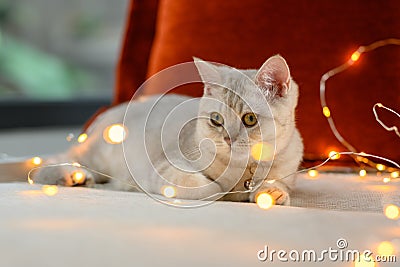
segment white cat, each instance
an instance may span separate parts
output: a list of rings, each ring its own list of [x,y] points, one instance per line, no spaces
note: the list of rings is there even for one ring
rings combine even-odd
[[[295,125],[295,109],[298,97],[298,85],[291,79],[288,66],[282,57],[277,55],[268,59],[259,70],[239,70],[226,66],[214,64],[195,58],[194,62],[204,84],[204,94],[202,98],[192,98],[176,95],[154,96],[113,107],[98,117],[86,132],[88,138],[85,142],[74,145],[69,151],[48,160],[47,164],[74,162],[116,178],[111,179],[92,171],[81,168],[86,178],[83,182],[77,181],[73,174],[80,166],[62,166],[43,168],[33,173],[33,181],[40,183],[72,186],[76,184],[118,190],[136,190],[134,186],[139,186],[141,190],[158,195],[166,185],[173,185],[176,190],[176,197],[184,199],[218,199],[227,191],[236,192],[227,195],[222,199],[237,201],[254,201],[259,192],[269,192],[278,204],[288,205],[290,188],[294,185],[296,171],[302,158],[303,146],[300,135]],[[123,123],[125,134],[123,143],[111,144],[107,137],[109,126]]]

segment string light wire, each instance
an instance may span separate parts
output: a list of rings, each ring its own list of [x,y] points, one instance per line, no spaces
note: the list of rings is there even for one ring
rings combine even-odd
[[[346,152],[337,152],[333,155],[331,155],[327,158],[321,163],[315,166],[297,171],[295,172],[280,178],[272,180],[268,180],[264,179],[260,181],[253,187],[249,189],[245,190],[239,190],[224,192],[218,192],[203,198],[197,200],[201,201],[205,201],[216,197],[225,196],[231,194],[238,194],[253,193],[261,187],[264,182],[271,184],[273,184],[277,181],[283,180],[293,175],[302,173],[317,169],[327,164],[330,160],[334,160],[337,155],[350,155],[375,158],[380,160],[385,161],[395,166],[400,169],[400,164],[387,158],[371,154],[360,152],[344,151]],[[28,182],[32,185],[34,181],[31,177],[32,172],[39,169],[43,168],[54,167],[71,166],[85,169],[89,171],[106,177],[111,179],[115,179],[119,181],[132,188],[143,191],[138,187],[129,183],[124,182],[120,179],[93,169],[75,162],[73,163],[63,163],[46,165],[33,168],[28,172]]]
[[[337,129],[335,124],[330,110],[327,103],[326,98],[326,84],[327,80],[340,73],[344,71],[354,64],[360,58],[363,53],[366,53],[376,49],[382,47],[389,45],[400,45],[400,39],[394,38],[390,38],[388,39],[380,40],[372,43],[366,46],[361,46],[351,55],[350,59],[341,65],[328,71],[321,77],[320,84],[320,101],[323,115],[325,116],[328,122],[330,128],[332,132],[336,138],[344,147],[350,151],[355,153],[353,156],[355,155],[358,150],[343,137]],[[398,115],[397,113],[390,109],[385,107],[382,104],[378,103],[374,105],[373,110],[376,119],[386,130],[395,131],[398,136],[400,137],[397,127],[388,127],[382,123],[377,115],[375,110],[376,106],[384,108]],[[375,162],[371,161],[361,155],[358,157],[352,157],[356,162],[360,164],[367,164],[375,168],[377,164]],[[396,171],[392,168],[388,168],[389,171]]]
[[[398,117],[400,118],[400,114],[393,110],[387,107],[380,103],[376,103],[373,107],[373,111],[376,121],[387,131],[394,131],[396,135],[400,137],[400,133],[397,127],[395,126],[389,127],[384,123],[381,121],[377,113],[376,109],[377,107],[382,108],[388,111],[389,111],[394,114]]]

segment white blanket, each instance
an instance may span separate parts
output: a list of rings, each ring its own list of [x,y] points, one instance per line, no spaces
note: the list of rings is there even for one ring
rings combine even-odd
[[[158,203],[142,193],[117,192],[80,188],[59,188],[58,194],[51,197],[43,194],[40,185],[30,185],[23,183],[0,183],[0,236],[1,266],[292,266],[293,262],[282,262],[275,258],[273,262],[259,260],[257,254],[261,249],[292,251],[315,250],[318,255],[324,249],[338,249],[336,242],[341,238],[347,240],[347,249],[370,250],[376,253],[377,245],[382,241],[391,241],[399,252],[400,222],[387,219],[378,208],[383,204],[378,200],[383,197],[383,201],[393,202],[398,201],[398,192],[392,191],[398,184],[385,185],[371,177],[359,182],[356,176],[325,174],[315,181],[301,179],[297,190],[293,196],[293,205],[353,210],[349,211],[336,211],[323,209],[275,206],[269,210],[259,209],[255,204],[245,203],[217,202],[205,207],[190,209],[174,208]],[[327,258],[321,263],[297,263],[297,266],[355,266],[352,262],[333,261]],[[378,266],[398,266],[399,262],[382,264]]]
[[[388,203],[399,204],[399,182],[381,183],[382,177],[366,177],[363,181],[355,175],[331,174],[320,175],[318,180],[308,180],[305,175],[301,176],[296,190],[292,195],[292,205],[298,207],[274,207],[269,210],[261,210],[255,204],[245,203],[217,202],[205,207],[192,209],[173,208],[159,203],[140,193],[115,192],[81,188],[59,188],[59,193],[51,197],[43,194],[40,185],[31,186],[26,183],[4,183],[26,180],[26,168],[8,161],[7,166],[0,164],[0,199],[0,267],[83,266],[109,267],[142,266],[343,266],[354,266],[353,262],[333,261],[326,257],[324,261],[315,263],[307,261],[299,263],[266,260],[262,263],[256,255],[267,246],[269,250],[299,250],[314,250],[318,253],[330,247],[339,251],[369,249],[375,253],[379,242],[390,241],[396,248],[397,263],[380,263],[379,267],[400,265],[400,222],[385,218],[381,208]],[[0,151],[15,156],[42,155],[64,150],[69,144],[64,140],[70,129],[61,129],[54,131],[48,129],[32,130],[0,132]],[[347,241],[348,247],[340,250],[335,243],[341,238]]]

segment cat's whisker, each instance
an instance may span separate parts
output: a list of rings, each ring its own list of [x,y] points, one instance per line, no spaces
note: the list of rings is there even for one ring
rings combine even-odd
[[[184,154],[190,153],[188,154],[193,153],[200,152],[200,149],[198,148],[193,148],[193,149],[182,151],[183,155]]]
[[[235,143],[235,146],[247,147],[251,147],[251,145],[246,143]]]
[[[196,155],[201,155],[201,152],[199,151],[193,151],[189,152],[186,152],[182,154],[186,157],[190,157]]]

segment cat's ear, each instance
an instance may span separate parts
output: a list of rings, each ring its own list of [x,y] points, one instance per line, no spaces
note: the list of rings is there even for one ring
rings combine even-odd
[[[220,85],[221,83],[221,76],[218,70],[218,67],[210,63],[198,58],[194,57],[193,56],[194,63],[205,86],[205,89],[204,94],[207,95],[211,95],[211,86],[214,85]]]
[[[268,91],[268,93],[282,97],[286,96],[289,89],[290,81],[290,73],[289,68],[284,58],[279,55],[276,55],[269,58],[262,66],[258,71],[255,78],[255,82],[257,86],[264,90]]]

